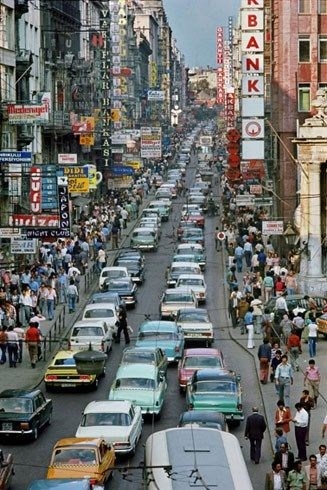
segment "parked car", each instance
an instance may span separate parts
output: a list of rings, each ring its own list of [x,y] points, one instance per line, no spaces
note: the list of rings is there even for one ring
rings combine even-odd
[[[178,278],[176,283],[176,287],[189,287],[193,290],[195,294],[199,304],[201,303],[205,303],[206,299],[207,289],[203,274],[195,273],[197,274],[191,273],[192,274],[184,273],[178,276]],[[199,268],[200,272],[202,270]]]
[[[164,292],[160,302],[159,313],[161,319],[165,319],[176,318],[177,313],[179,309],[187,307],[191,307],[196,308],[198,304],[195,294],[191,289],[183,288],[175,288],[171,289],[169,288]]]
[[[201,228],[204,228],[205,224],[205,218],[203,214],[195,210],[189,210],[189,212],[183,217],[184,221],[189,222],[187,223],[192,223]]]
[[[197,370],[206,368],[211,369],[224,368],[225,366],[223,355],[219,349],[211,348],[190,348],[185,350],[183,356],[178,365],[178,380],[181,392],[185,392],[187,384]]]
[[[93,293],[90,297],[88,301],[89,304],[94,303],[104,303],[106,302],[110,303],[114,303],[117,310],[118,310],[120,306],[126,307],[124,306],[126,306],[121,298],[117,292],[108,291],[106,292],[101,292]]]
[[[176,318],[176,322],[181,328],[184,333],[185,341],[194,341],[203,342],[207,345],[211,345],[214,341],[214,337],[213,326],[209,318],[207,310],[203,308],[196,308],[180,308],[177,313]]]
[[[189,262],[196,263],[200,268],[202,272],[202,268],[200,265],[198,261],[198,257],[196,255],[188,254],[175,254],[172,259],[172,263],[181,262]]]
[[[155,366],[140,364],[129,364],[122,365],[118,368],[115,379],[111,387],[109,394],[109,400],[118,400],[129,401],[141,408],[142,415],[154,415],[160,417],[163,404],[167,389],[167,384],[166,379]]]
[[[206,258],[203,247],[201,244],[191,243],[182,243],[177,246],[176,255],[183,254],[191,254],[195,256],[202,270],[205,268],[206,260]]]
[[[71,389],[82,388],[97,389],[98,385],[98,377],[94,374],[79,374],[76,367],[76,363],[74,357],[75,351],[67,350],[60,350],[55,355],[45,372],[44,379],[45,386],[48,391],[55,389]],[[102,376],[105,376],[105,371],[103,371]]]
[[[140,407],[134,405],[129,401],[91,401],[84,410],[82,418],[76,432],[76,437],[90,437],[94,438],[101,437],[109,444],[113,445],[116,455],[128,454],[132,456],[135,452],[136,446],[141,436],[143,421]]]
[[[112,339],[113,337],[111,328],[107,325],[105,321],[98,319],[89,319],[87,320],[82,320],[75,322],[70,332],[69,343],[70,348],[75,351],[88,349],[91,344],[93,350],[97,350],[108,354],[112,348]]]
[[[153,365],[158,368],[159,372],[165,376],[166,376],[168,364],[168,359],[161,347],[130,347],[125,349],[124,349],[120,363],[120,365],[129,364],[149,364]]]
[[[240,380],[240,376],[236,375],[235,372],[222,369],[201,369],[195,372],[187,385],[186,396],[187,408],[190,410],[207,410],[220,412],[224,414],[227,422],[239,423],[244,417],[242,402],[242,396]]]
[[[121,299],[123,300],[126,307],[130,307],[135,308],[137,301],[137,287],[135,283],[129,279],[119,279],[113,280],[105,281],[105,288],[110,292],[114,292],[118,293]]]
[[[118,259],[123,258],[134,258],[140,261],[140,262],[144,267],[145,262],[145,258],[143,253],[142,251],[127,247],[125,248],[121,248],[118,253],[117,257]]]
[[[130,277],[126,267],[121,267],[114,266],[110,267],[105,267],[101,270],[99,278],[99,288],[101,291],[106,280],[122,279],[124,278],[129,279]]]
[[[13,455],[10,453],[4,454],[3,450],[0,450],[0,490],[7,490],[11,487],[12,479],[15,473],[14,470],[14,462]]]
[[[81,478],[63,479],[53,479],[49,480],[47,479],[35,480],[30,483],[27,490],[102,490],[104,489],[103,485],[99,485],[93,484],[89,478]]]
[[[45,398],[44,394],[38,389],[31,390],[15,389],[8,389],[0,393],[0,437],[12,438],[10,437],[37,439],[40,431],[46,426],[51,424],[53,407],[52,400]]]
[[[228,427],[226,423],[225,416],[219,412],[208,411],[192,410],[188,410],[190,411],[183,412],[180,416],[178,424],[178,427],[186,427],[190,426],[215,429],[223,431],[228,431]]]
[[[132,281],[139,285],[143,284],[145,276],[144,271],[144,266],[139,259],[136,259],[129,256],[125,257],[124,256],[120,258],[116,258],[114,263],[118,266],[122,266],[126,267],[127,270]]]
[[[167,278],[166,282],[168,287],[175,287],[178,279],[180,275],[185,274],[201,275],[201,269],[198,263],[192,262],[175,262],[177,263],[172,262],[170,266],[167,269],[166,274]]]
[[[105,302],[103,303],[89,304],[85,306],[82,316],[82,320],[87,320],[85,321],[94,320],[101,320],[105,322],[108,327],[110,327],[113,335],[117,332],[117,328],[116,324],[118,320],[117,307],[114,303]]]
[[[131,234],[130,245],[133,249],[134,248],[147,251],[151,250],[152,251],[156,251],[158,247],[158,243],[159,239],[158,232],[154,228],[144,227],[140,227],[134,229]]]
[[[105,442],[103,438],[77,438],[72,437],[59,440],[55,445],[53,449],[47,473],[47,479],[66,478],[81,478],[88,477],[95,484],[105,485],[109,479],[113,471],[115,463],[115,453],[113,447]]]
[[[184,243],[195,243],[204,246],[205,239],[204,238],[204,234],[202,228],[198,227],[190,227],[192,228],[186,227],[188,228],[185,228],[182,235],[181,236],[181,242]]]
[[[184,346],[184,337],[181,330],[174,321],[170,321],[154,320],[145,322],[140,325],[136,342],[136,347],[156,348],[159,347],[163,350],[167,358],[168,362],[176,362],[182,357]]]

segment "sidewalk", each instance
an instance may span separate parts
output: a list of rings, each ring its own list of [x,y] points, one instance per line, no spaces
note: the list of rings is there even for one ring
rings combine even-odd
[[[275,447],[275,428],[274,419],[277,402],[279,398],[276,394],[275,385],[269,381],[266,385],[262,385],[259,380],[259,363],[257,354],[259,345],[262,343],[262,336],[254,333],[254,349],[247,349],[247,334],[241,335],[239,326],[234,329],[231,325],[229,328],[231,338],[236,342],[244,349],[245,353],[252,356],[254,365],[256,368],[254,375],[260,388],[262,400],[253,400],[253,405],[258,405],[267,422],[267,428],[271,441],[271,447],[273,452]],[[323,421],[327,413],[327,386],[326,382],[327,368],[327,341],[323,336],[319,336],[317,347],[317,353],[315,360],[320,369],[321,374],[320,393],[316,409],[311,412],[310,435],[310,444],[307,448],[307,456],[318,453],[318,448],[320,444],[327,444],[327,440],[321,439],[321,429]],[[304,377],[304,372],[308,362],[309,358],[308,344],[302,342],[302,353],[299,358],[299,371],[294,373],[294,382],[291,388],[291,401],[290,408],[293,416],[296,411],[294,405],[300,399],[304,385],[303,381]],[[297,456],[297,448],[294,433],[294,424],[291,422],[290,426],[291,430],[287,437],[295,456]],[[237,274],[239,284],[242,284],[240,278],[242,274]],[[228,292],[226,291],[226,299]]]
[[[1,380],[0,391],[8,389],[31,389],[36,387],[42,382],[45,371],[49,363],[58,349],[60,344],[60,340],[63,340],[73,324],[77,321],[93,291],[97,291],[98,287],[98,274],[93,271],[92,262],[86,275],[81,277],[79,301],[76,312],[72,314],[68,313],[67,305],[58,305],[55,310],[55,318],[51,321],[44,321],[40,323],[40,328],[44,337],[46,337],[45,350],[43,353],[43,359],[37,363],[35,369],[31,368],[28,352],[25,344],[23,348],[23,356],[22,363],[18,363],[16,369],[9,367],[8,359],[5,364],[0,366],[0,372]],[[129,234],[139,219],[139,218],[132,220],[127,223],[127,228],[121,231],[121,237],[120,246],[129,246]],[[118,250],[111,250],[109,243],[107,247],[108,257],[108,265],[112,265]],[[153,195],[149,194],[143,201],[139,211],[146,207]]]

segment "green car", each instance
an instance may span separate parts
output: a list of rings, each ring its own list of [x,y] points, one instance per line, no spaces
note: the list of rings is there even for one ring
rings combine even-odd
[[[240,377],[233,372],[223,369],[201,369],[196,371],[187,386],[186,394],[187,408],[193,410],[208,410],[223,413],[228,423],[234,422],[238,424],[244,417],[241,392]]]
[[[126,364],[120,366],[117,371],[116,376],[109,393],[109,400],[122,400],[129,401],[141,408],[142,415],[154,415],[159,418],[160,416],[167,388],[166,378],[159,370],[156,366],[152,365],[138,364]]]
[[[134,229],[131,235],[130,245],[132,248],[144,251],[150,250],[152,251],[156,251],[158,247],[158,232],[153,228],[139,227]]]

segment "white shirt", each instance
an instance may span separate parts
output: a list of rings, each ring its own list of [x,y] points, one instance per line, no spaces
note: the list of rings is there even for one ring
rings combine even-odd
[[[274,490],[283,490],[281,475],[280,473],[275,473],[274,471],[273,476],[273,485]]]
[[[296,413],[293,419],[294,422],[296,427],[307,427],[308,425],[309,417],[307,411],[303,408],[301,408],[301,410],[296,412]]]
[[[284,297],[280,296],[276,299],[275,308],[277,310],[284,310],[288,312],[288,309],[286,301]]]
[[[317,338],[317,332],[318,328],[317,324],[313,323],[311,323],[307,325],[308,331],[308,337],[313,337]]]

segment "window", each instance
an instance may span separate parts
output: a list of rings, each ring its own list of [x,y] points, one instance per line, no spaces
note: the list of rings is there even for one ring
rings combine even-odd
[[[299,39],[298,43],[298,47],[299,51],[298,52],[298,56],[299,62],[310,62],[310,38],[307,36],[300,36]]]
[[[319,61],[322,62],[327,62],[327,37],[320,37],[319,40]]]
[[[299,0],[298,3],[298,10],[299,14],[309,14],[311,9],[310,10],[310,6],[311,0]]]
[[[321,14],[327,14],[327,0],[318,0],[318,13]]]
[[[298,111],[301,112],[309,112],[310,110],[311,105],[310,94],[310,84],[304,83],[299,83],[298,88]]]

